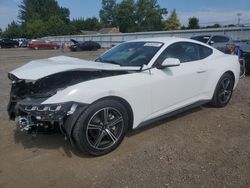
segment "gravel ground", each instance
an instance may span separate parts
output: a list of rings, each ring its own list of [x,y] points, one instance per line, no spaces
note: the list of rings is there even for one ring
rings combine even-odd
[[[130,133],[115,151],[107,155],[99,157],[92,157],[83,155],[70,146],[69,142],[64,140],[61,134],[45,135],[39,135],[35,138],[18,131],[14,122],[8,120],[6,109],[10,84],[7,75],[9,71],[22,65],[30,60],[61,55],[66,55],[88,59],[94,59],[103,51],[93,52],[62,52],[55,50],[46,50],[36,51],[24,49],[0,49],[0,176],[0,187],[238,187],[250,187],[250,86],[250,76],[241,79],[230,103],[224,108],[217,109],[206,106],[193,109],[179,115],[154,124],[142,130]]]

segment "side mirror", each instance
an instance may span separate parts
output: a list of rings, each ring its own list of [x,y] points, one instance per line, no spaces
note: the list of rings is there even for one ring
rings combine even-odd
[[[162,63],[163,64],[158,65],[157,68],[159,69],[163,69],[167,67],[181,66],[180,65],[180,60],[176,58],[169,58],[165,59]]]

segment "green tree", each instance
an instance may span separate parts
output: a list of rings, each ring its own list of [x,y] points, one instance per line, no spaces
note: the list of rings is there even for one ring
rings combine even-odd
[[[23,31],[21,25],[20,25],[14,21],[13,21],[9,24],[8,25],[3,34],[4,37],[11,38],[17,38],[23,36]]]
[[[135,29],[135,21],[136,23],[135,16],[135,5],[134,0],[124,0],[118,5],[117,10],[117,22],[121,32],[133,32]]]
[[[52,16],[57,16],[61,19],[66,23],[69,23],[69,13],[70,15],[69,9],[61,7],[58,5],[57,1],[53,0],[22,0],[21,4],[19,6],[19,16],[18,16],[20,21],[25,24],[32,21],[40,19],[41,20],[44,22],[48,21]]]
[[[204,28],[221,28],[221,25],[219,24],[215,24],[207,26]]]
[[[180,22],[177,15],[176,10],[174,9],[171,14],[170,16],[165,23],[165,28],[163,29],[168,30],[176,30],[180,28]]]
[[[167,10],[164,8],[160,8],[159,3],[158,5],[157,0],[137,0],[136,5],[136,17],[137,31],[151,31],[162,30],[163,28],[163,24],[162,19],[163,21],[163,15],[165,15],[167,14]]]
[[[199,29],[200,28],[199,23],[199,19],[195,17],[191,17],[189,18],[188,29]]]
[[[32,21],[28,23],[27,24],[26,28],[27,30],[27,34],[29,38],[36,38],[45,36],[46,32],[46,27],[44,22],[40,19],[37,19]]]
[[[70,22],[71,27],[71,31],[72,31],[76,34],[80,34],[82,30],[95,31],[99,30],[101,27],[101,25],[99,21],[96,17],[91,17],[93,18],[88,18],[85,20],[84,18],[74,19]]]
[[[98,19],[95,17],[91,17],[93,18],[87,18],[84,23],[84,30],[95,31],[99,30],[101,27],[101,26]]]
[[[183,30],[189,29],[184,25],[182,25],[180,29]]]
[[[112,27],[117,25],[116,19],[117,7],[116,0],[102,0],[102,8],[99,12],[99,14],[101,22],[104,26],[105,27]]]
[[[73,19],[70,23],[71,31],[75,34],[79,34],[81,31],[82,30],[86,29],[85,28],[85,22],[84,18],[80,18],[76,19]]]
[[[54,36],[58,35],[62,35],[67,34],[67,25],[60,17],[56,16],[52,16],[52,18],[51,16],[47,22],[45,22],[45,24],[46,34],[49,35]]]
[[[66,34],[71,31],[70,30],[70,25],[69,13],[70,15],[69,9],[62,7],[59,6],[56,0],[22,0],[21,4],[19,6],[19,13],[18,17],[27,34],[28,37],[41,37],[47,35],[57,35]]]
[[[122,0],[122,2],[117,5],[116,0],[102,0],[102,8],[99,13],[100,18],[102,23],[104,27],[108,27],[119,26],[121,31],[124,32],[147,31],[162,30],[164,26],[163,21],[163,15],[167,15],[167,11],[165,8],[161,8],[157,2],[157,0]]]

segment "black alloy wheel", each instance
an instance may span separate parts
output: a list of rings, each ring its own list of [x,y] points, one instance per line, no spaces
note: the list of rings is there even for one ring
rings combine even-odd
[[[87,126],[86,137],[88,142],[93,148],[102,150],[107,149],[111,147],[116,144],[122,133],[124,128],[124,122],[123,118],[121,114],[117,109],[110,107],[106,107],[102,109],[101,109],[94,114],[90,119]]]
[[[78,147],[82,152],[98,156],[98,155],[102,155],[112,151],[119,146],[125,135],[127,131],[128,123],[128,115],[126,109],[120,102],[113,100],[102,100],[104,101],[99,101],[93,104],[85,111],[83,113],[78,120],[73,131],[73,137]]]
[[[221,81],[219,93],[218,96],[218,98],[220,103],[228,103],[229,99],[231,98],[232,92],[232,88],[231,79],[229,78],[225,78]]]
[[[226,106],[229,102],[232,96],[234,84],[234,80],[231,74],[227,73],[225,73],[220,79],[217,85],[213,98],[211,102],[212,105],[216,107],[222,107]]]

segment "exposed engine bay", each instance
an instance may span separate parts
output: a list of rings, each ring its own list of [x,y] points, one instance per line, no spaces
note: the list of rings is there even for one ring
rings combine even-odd
[[[61,104],[57,104],[43,105],[42,103],[49,98],[54,95],[59,91],[76,84],[86,81],[95,79],[124,74],[128,74],[128,71],[109,71],[105,70],[91,71],[78,71],[72,71],[62,72],[50,75],[35,81],[32,81],[19,79],[14,75],[9,72],[9,78],[12,82],[10,96],[10,100],[8,106],[8,112],[10,120],[16,120],[17,124],[21,130],[25,130],[29,132],[36,132],[40,131],[44,132],[55,130],[60,130],[66,134],[72,130],[67,130],[70,126],[66,128],[62,127],[67,121],[74,112],[78,110],[79,115],[83,109],[86,108],[87,104],[80,104],[73,101]],[[77,119],[73,120],[72,119],[67,122],[72,124]]]

